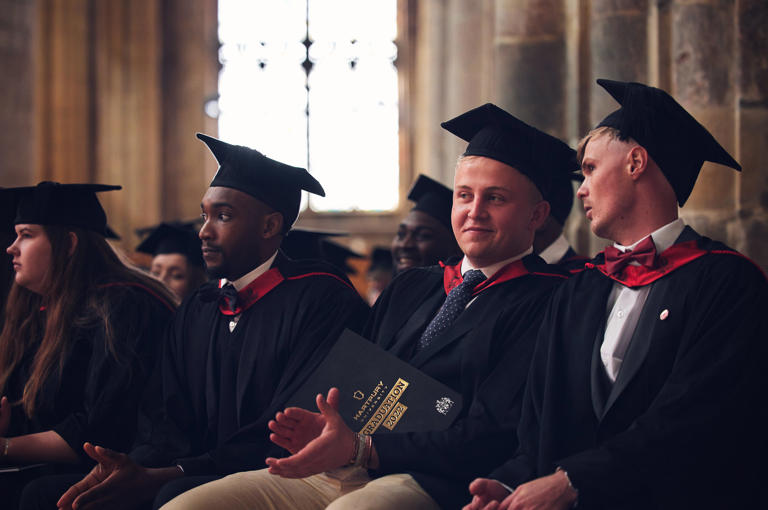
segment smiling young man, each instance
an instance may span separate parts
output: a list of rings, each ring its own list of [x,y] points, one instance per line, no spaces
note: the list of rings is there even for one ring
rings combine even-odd
[[[664,91],[640,84],[597,80],[622,105],[583,139],[578,150],[585,179],[578,192],[594,233],[615,242],[556,292],[540,331],[519,428],[519,451],[510,461],[470,485],[473,498],[466,510],[560,510],[575,506],[579,509],[684,509],[765,508],[767,407],[764,403],[768,384],[766,375],[768,287],[764,275],[751,261],[720,243],[699,235],[678,218],[678,208],[688,199],[704,160],[741,169],[710,133]]]
[[[438,182],[424,175],[420,175],[409,192],[408,199],[413,201],[415,205],[399,224],[397,232],[391,243],[392,255],[396,273],[410,268],[434,265],[453,257],[458,256],[461,252],[453,233],[451,225],[452,190]]]
[[[548,192],[550,167],[575,165],[575,152],[562,142],[522,122],[490,103],[442,124],[445,129],[470,142],[456,169],[451,222],[463,256],[446,265],[417,268],[401,273],[382,294],[364,333],[370,340],[463,395],[463,406],[455,422],[446,430],[376,434],[370,442],[347,427],[333,407],[337,390],[331,390],[328,400],[319,399],[322,415],[294,408],[279,414],[271,425],[273,440],[295,454],[285,459],[268,458],[269,470],[240,473],[195,489],[172,501],[164,510],[203,509],[215,504],[232,509],[390,509],[452,509],[462,505],[465,484],[515,450],[507,438],[515,436],[525,381],[536,334],[549,295],[567,276],[531,253],[534,232],[546,218],[550,206],[541,197]],[[355,443],[362,447],[355,456]]]
[[[278,454],[280,449],[269,442],[267,423],[314,370],[345,327],[360,331],[369,310],[345,276],[327,264],[315,261],[293,262],[278,251],[282,238],[298,216],[302,189],[323,195],[322,187],[306,170],[279,163],[252,149],[198,134],[219,162],[219,168],[201,202],[203,222],[199,235],[208,273],[219,280],[205,284],[184,302],[168,335],[159,372],[162,390],[154,399],[162,401],[144,423],[145,429],[130,456],[86,444],[86,451],[98,464],[87,476],[67,490],[70,480],[49,480],[61,487],[52,502],[49,498],[56,486],[29,489],[23,508],[51,508],[66,489],[58,503],[61,508],[143,508],[154,502],[155,507],[186,489],[236,471],[261,467],[264,456]]]

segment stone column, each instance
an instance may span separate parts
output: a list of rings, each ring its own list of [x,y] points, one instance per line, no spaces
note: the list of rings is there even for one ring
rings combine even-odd
[[[95,149],[95,181],[123,185],[120,192],[105,193],[102,200],[113,228],[123,236],[122,246],[131,249],[136,241],[133,231],[136,227],[151,225],[160,218],[161,203],[166,198],[162,192],[161,163],[162,159],[161,30],[159,5],[152,0],[117,0],[108,2],[93,2],[93,77],[95,100],[93,134]]]
[[[414,86],[410,97],[414,132],[412,137],[413,163],[413,173],[401,187],[404,198],[416,175],[424,173],[446,183],[452,182],[452,169],[448,169],[449,164],[444,159],[442,148],[447,133],[438,125],[447,118],[444,110],[446,87],[446,55],[445,0],[419,0],[415,6],[416,25],[414,62],[408,71],[413,74],[411,82]],[[403,211],[409,209],[410,202],[403,200]]]
[[[35,183],[34,144],[34,65],[34,47],[32,43],[36,34],[35,16],[37,12],[34,2],[25,2],[17,0],[0,0],[0,59],[3,71],[0,75],[0,89],[4,91],[0,98],[0,130],[3,134],[0,138],[0,155],[2,171],[0,179],[0,186],[7,187],[31,184]]]
[[[739,89],[737,158],[743,167],[743,173],[737,178],[736,219],[727,234],[733,247],[747,254],[768,272],[768,167],[765,160],[765,149],[768,145],[768,29],[768,4],[763,0],[743,0],[738,3],[737,18],[738,61],[740,70]]]
[[[445,17],[445,63],[441,86],[445,88],[442,120],[446,120],[489,101],[491,97],[492,50],[491,42],[493,11],[491,2],[487,0],[468,2],[464,0],[447,0]],[[442,174],[447,182],[452,182],[456,159],[466,147],[465,142],[443,130],[442,165]]]
[[[600,87],[595,82],[596,77],[624,81],[636,81],[648,83],[648,31],[647,26],[648,0],[593,0],[590,15],[590,63],[592,79],[589,83],[590,111],[593,126],[612,111],[618,108],[616,102]]]
[[[593,127],[609,113],[619,107],[613,98],[603,89],[596,84],[596,78],[604,78],[625,81],[649,82],[649,64],[648,49],[649,45],[648,24],[649,0],[593,0],[590,8],[588,25],[589,35],[589,70],[590,79],[586,80],[584,93],[589,99],[589,128]],[[610,242],[597,237],[591,233],[589,224],[581,213],[578,221],[571,218],[568,234],[580,252],[592,256]]]
[[[207,148],[194,136],[197,131],[217,136],[217,120],[206,115],[204,111],[205,101],[216,98],[218,83],[218,24],[216,0],[167,0],[162,3],[162,104],[161,187],[164,193],[161,202],[161,215],[164,220],[190,219],[199,216],[200,199],[205,191],[217,167]]]
[[[90,53],[92,45],[89,21],[90,7],[88,0],[72,0],[65,2],[53,0],[38,0],[36,12],[38,37],[34,44],[34,55],[30,62],[36,64],[35,78],[36,126],[35,147],[37,165],[36,180],[54,180],[64,182],[89,182],[94,176],[92,117],[92,95],[94,91],[90,66]]]
[[[726,149],[738,159],[736,148],[736,71],[734,55],[734,3],[726,0],[677,0],[672,3],[671,74],[673,88],[670,92],[699,122],[703,124]],[[681,213],[686,220],[702,234],[721,240],[728,240],[727,231],[728,224],[734,220],[739,174],[726,167],[705,162],[692,194]]]
[[[497,0],[494,36],[494,102],[522,120],[544,131],[561,138],[565,138],[566,54],[564,0]]]

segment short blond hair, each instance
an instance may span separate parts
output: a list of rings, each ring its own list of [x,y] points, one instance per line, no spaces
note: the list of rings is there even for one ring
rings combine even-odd
[[[603,126],[590,130],[579,142],[577,148],[577,160],[579,165],[581,165],[583,159],[586,146],[590,140],[604,135],[609,137],[609,140],[613,140],[628,141],[628,139],[623,139],[619,130],[609,126]]]
[[[461,154],[457,159],[454,172],[457,170],[459,166],[465,159],[477,157],[483,157],[497,161],[508,166],[523,176],[530,185],[530,191],[529,196],[534,204],[544,200],[543,194],[536,183],[527,175],[511,165],[492,157],[476,155]]]

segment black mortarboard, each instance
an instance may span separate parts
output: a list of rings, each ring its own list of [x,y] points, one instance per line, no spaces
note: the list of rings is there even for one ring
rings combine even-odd
[[[244,146],[233,145],[201,133],[197,133],[197,137],[207,145],[219,164],[219,168],[210,184],[211,187],[219,186],[232,188],[246,193],[263,202],[282,214],[284,218],[284,232],[288,231],[298,216],[302,189],[314,194],[325,196],[325,192],[319,182],[304,169],[284,164],[269,158],[258,151]]]
[[[416,203],[412,210],[416,210],[421,211],[433,217],[445,226],[448,230],[452,230],[451,223],[451,215],[453,191],[439,182],[421,174],[416,181],[409,192],[408,199]]]
[[[379,269],[387,271],[392,271],[393,267],[393,262],[392,253],[390,249],[382,247],[374,247],[370,256],[370,261],[369,272]]]
[[[15,193],[11,193],[0,187],[0,228],[4,231],[13,230],[14,221],[16,216],[17,206],[17,198]]]
[[[53,225],[84,228],[105,235],[107,222],[105,213],[96,195],[97,192],[119,190],[122,186],[95,184],[63,184],[55,182],[45,181],[35,186],[21,187],[4,189],[3,193],[11,193],[16,196],[17,206],[14,224],[30,224]]]
[[[469,142],[464,156],[484,156],[501,162],[513,167],[526,176],[535,184],[546,200],[550,200],[553,172],[574,171],[578,168],[575,151],[562,141],[529,125],[493,104],[488,103],[440,124],[444,129]]]
[[[550,197],[548,200],[550,204],[550,215],[562,225],[564,225],[571,211],[574,198],[573,181],[580,181],[584,178],[577,173],[573,172],[560,172],[553,176],[552,187],[550,193]]]
[[[607,116],[597,127],[607,126],[617,129],[623,139],[632,138],[642,145],[657,164],[674,190],[681,207],[689,197],[704,161],[709,161],[727,166],[740,171],[741,167],[707,130],[665,91],[639,83],[598,79],[597,83],[602,86],[622,107]]]
[[[148,229],[142,229],[138,232],[151,232],[137,247],[136,251],[153,255],[176,253],[184,255],[192,264],[203,267],[204,263],[202,256],[201,243],[196,227],[196,222],[175,222],[171,223],[163,223]]]
[[[106,225],[105,228],[105,236],[107,239],[111,239],[117,241],[121,240],[121,238],[119,234],[108,225]]]
[[[344,236],[348,234],[341,232],[337,232],[317,230],[304,228],[292,228],[283,239],[281,246],[281,250],[290,258],[297,260],[304,259],[323,259],[323,252],[321,240],[326,237]]]
[[[322,259],[336,267],[342,270],[347,274],[353,275],[358,272],[348,263],[348,259],[353,258],[362,259],[364,256],[338,243],[325,239],[321,239],[321,247],[323,254]]]

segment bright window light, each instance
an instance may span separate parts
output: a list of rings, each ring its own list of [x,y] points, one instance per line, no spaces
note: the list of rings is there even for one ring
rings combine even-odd
[[[219,135],[225,141],[250,146],[284,163],[307,168],[325,186],[326,198],[310,196],[309,207],[316,211],[384,211],[396,209],[398,200],[398,89],[396,60],[396,0],[219,0],[219,28],[221,72],[219,79]]]

